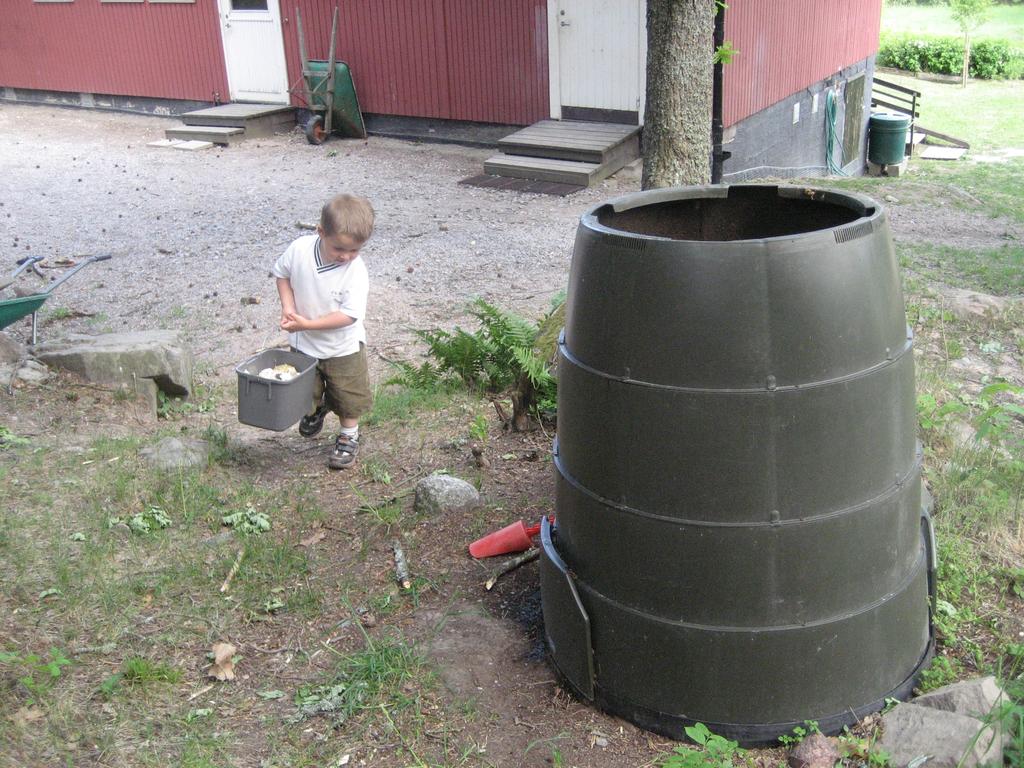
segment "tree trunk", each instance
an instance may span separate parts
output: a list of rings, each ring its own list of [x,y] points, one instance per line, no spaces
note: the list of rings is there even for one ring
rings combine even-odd
[[[971,49],[970,34],[965,31],[964,42],[964,52],[962,74],[962,88],[966,88],[968,80],[969,73],[970,53]]]
[[[647,0],[648,55],[646,103],[643,136],[643,189],[688,184],[707,184],[710,179],[713,35],[716,0]]]

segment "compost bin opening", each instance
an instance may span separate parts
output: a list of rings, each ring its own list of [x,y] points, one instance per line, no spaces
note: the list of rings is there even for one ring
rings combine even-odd
[[[832,228],[872,215],[875,209],[856,207],[853,199],[807,191],[807,196],[797,197],[779,196],[779,187],[731,187],[726,198],[709,197],[673,200],[617,211],[609,204],[595,212],[599,222],[608,228],[636,234],[691,241],[727,241],[761,239],[806,233]]]

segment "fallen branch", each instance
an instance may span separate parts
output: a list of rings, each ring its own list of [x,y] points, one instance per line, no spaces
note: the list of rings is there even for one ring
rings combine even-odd
[[[397,538],[392,544],[394,555],[396,574],[396,580],[403,589],[411,589],[412,582],[408,565],[404,552]]]
[[[297,221],[295,225],[296,228],[308,230],[317,230],[317,224],[300,221]]]
[[[374,352],[378,357],[387,363],[393,365],[397,365],[396,361],[386,356],[381,352],[375,348]]]
[[[527,563],[537,559],[540,554],[540,550],[536,548],[532,548],[526,552],[510,560],[493,572],[491,576],[485,583],[485,590],[490,591],[501,577]]]
[[[240,569],[242,561],[244,557],[245,549],[243,548],[239,550],[239,551],[233,564],[219,590],[222,593],[227,592],[232,581]]]

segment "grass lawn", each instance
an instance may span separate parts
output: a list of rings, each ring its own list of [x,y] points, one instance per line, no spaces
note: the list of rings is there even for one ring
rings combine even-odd
[[[960,29],[951,16],[948,6],[894,6],[886,4],[883,8],[882,17],[882,32],[905,33],[923,33],[931,35],[960,35]],[[1024,44],[1024,5],[999,5],[992,8],[987,21],[973,34],[976,39],[991,38],[1006,39],[1017,44]]]
[[[965,90],[957,84],[938,82],[907,76],[897,76],[886,73],[880,77],[918,91],[922,94],[920,102],[920,124],[937,131],[967,140],[973,151],[984,151],[1007,148],[1024,148],[1024,123],[1022,119],[1024,99],[1024,81],[999,81],[971,80]]]

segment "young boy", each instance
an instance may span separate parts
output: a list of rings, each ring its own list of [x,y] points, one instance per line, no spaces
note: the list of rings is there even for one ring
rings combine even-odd
[[[358,453],[358,418],[372,406],[365,346],[366,339],[364,327],[368,290],[368,272],[359,252],[372,233],[375,213],[367,199],[342,193],[323,205],[317,233],[297,238],[277,260],[273,267],[282,308],[280,327],[288,332],[292,348],[319,359],[312,411],[299,424],[299,433],[310,438],[320,432],[328,409],[338,415],[342,427],[327,463],[331,469],[351,467]]]

